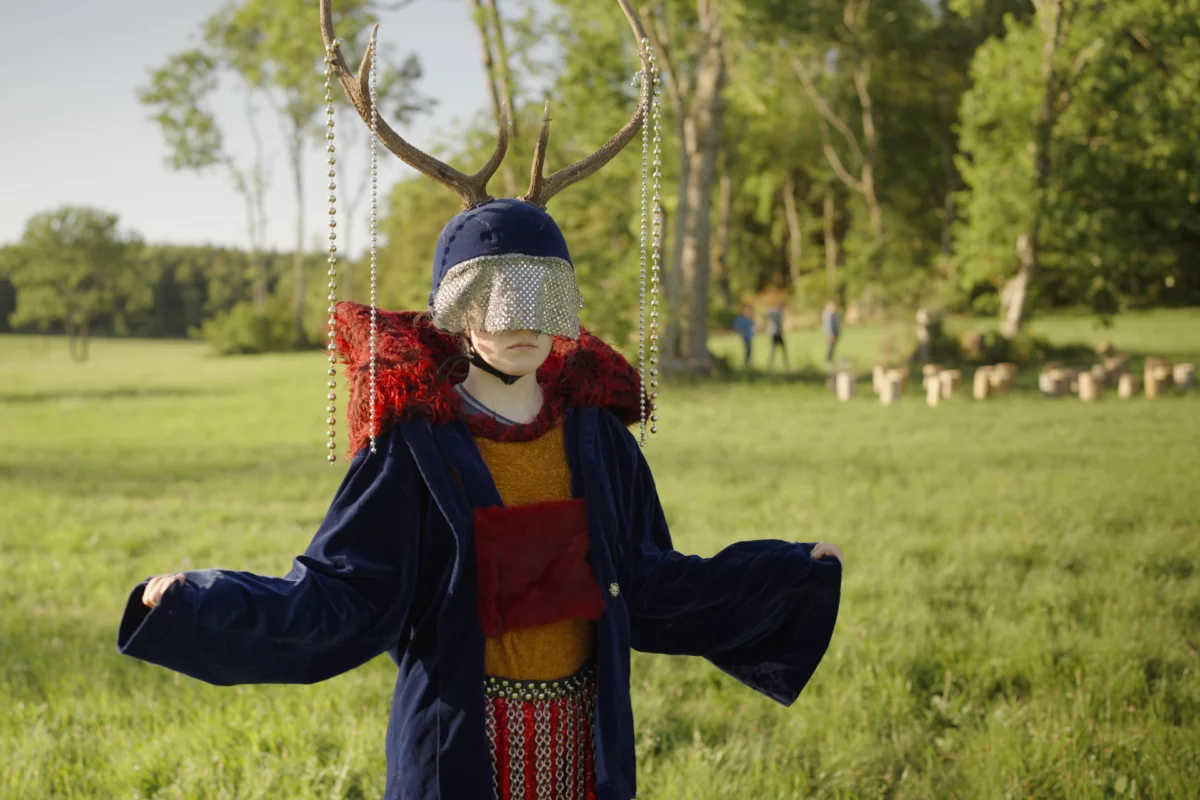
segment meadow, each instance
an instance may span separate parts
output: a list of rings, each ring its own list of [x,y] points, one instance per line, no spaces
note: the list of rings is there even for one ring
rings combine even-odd
[[[738,798],[1192,798],[1200,793],[1200,395],[1119,401],[1111,391],[1094,405],[1021,391],[982,404],[961,396],[930,410],[914,388],[896,407],[880,407],[864,381],[854,402],[839,405],[818,381],[775,376],[666,387],[661,432],[647,449],[679,550],[707,555],[740,538],[834,541],[847,553],[842,610],[828,656],[795,706],[786,709],[745,689],[702,660],[634,654],[640,797],[650,800]],[[73,364],[59,339],[0,338],[0,798],[378,798],[384,783],[383,739],[395,668],[386,657],[321,685],[215,688],[118,655],[116,624],[131,587],[151,574],[212,565],[282,575],[315,530],[345,468],[324,463],[324,362],[318,353],[217,359],[193,342],[95,341],[87,364]],[[1102,332],[1084,318],[1047,319],[1037,333],[1061,341],[1109,340],[1131,352],[1200,360],[1200,311],[1129,315]],[[886,329],[848,329],[844,353],[866,369]],[[790,339],[794,367],[817,360],[821,345],[814,331]],[[714,347],[732,355],[738,343],[720,339]]]

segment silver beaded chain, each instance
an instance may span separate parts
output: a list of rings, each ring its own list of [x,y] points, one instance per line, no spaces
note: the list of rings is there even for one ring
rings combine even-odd
[[[661,189],[662,138],[661,133],[661,104],[660,100],[661,78],[653,50],[648,48],[651,67],[651,106],[648,110],[652,117],[653,127],[653,162],[651,207],[652,235],[650,282],[650,352],[649,356],[650,372],[651,434],[657,433],[659,343],[659,300],[662,224]]]
[[[328,382],[327,433],[328,462],[332,464],[337,461],[336,450],[336,352],[335,327],[337,275],[336,220],[334,121],[333,71],[334,53],[338,44],[336,40],[326,46],[325,63],[325,94],[327,122],[328,184],[329,220],[328,271],[329,283],[327,327]]]
[[[377,101],[377,45],[373,37],[370,44],[372,50],[369,78],[369,88],[371,108],[370,167],[370,334],[369,342],[370,352],[369,376],[370,386],[370,453],[376,454],[377,413],[376,407],[377,329],[377,202],[378,170],[377,148],[379,115]]]
[[[649,224],[648,167],[650,136],[649,119],[643,119],[641,142],[642,148],[641,164],[642,170],[640,221],[638,345],[639,401],[640,412],[639,444],[644,447],[647,440],[647,378],[645,333],[646,329],[646,309],[645,296],[647,280],[647,257]],[[647,96],[651,90],[651,81],[650,76],[640,71],[635,79],[640,82],[641,102],[646,103],[646,114],[649,114],[649,100]],[[648,44],[643,39],[643,47]]]
[[[649,433],[657,433],[659,286],[661,227],[661,111],[658,99],[661,80],[655,56],[648,40],[642,39],[642,45],[648,53],[649,75],[641,71],[634,80],[640,80],[643,98],[647,103],[646,115],[649,119],[643,120],[639,298],[639,376],[642,389],[639,399],[640,411],[640,445],[645,446],[647,439],[647,411],[649,411]],[[650,321],[647,325],[647,254],[649,250]],[[647,326],[650,335],[649,353],[647,358],[646,337]],[[650,229],[649,248],[647,238]]]

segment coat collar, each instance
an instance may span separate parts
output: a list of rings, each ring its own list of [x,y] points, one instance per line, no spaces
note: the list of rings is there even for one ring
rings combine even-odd
[[[376,311],[376,387],[375,414],[379,432],[393,423],[420,418],[438,426],[463,417],[460,394],[453,387],[465,377],[465,364],[456,358],[463,355],[462,337],[436,328],[425,313],[410,311]],[[639,419],[639,375],[620,353],[583,328],[578,340],[556,338],[550,355],[536,374],[546,400],[539,416],[528,425],[506,426],[472,415],[467,419],[474,435],[503,440],[525,440],[536,437],[562,422],[568,408],[606,408],[628,426]],[[345,301],[336,305],[336,351],[345,365],[350,394],[348,409],[351,451],[358,451],[369,440],[370,406],[370,307]]]

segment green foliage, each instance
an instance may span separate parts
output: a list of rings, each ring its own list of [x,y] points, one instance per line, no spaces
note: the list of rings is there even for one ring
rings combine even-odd
[[[837,404],[819,384],[757,382],[667,387],[662,428],[647,451],[678,549],[707,556],[738,539],[769,537],[834,541],[848,554],[842,606],[830,651],[796,705],[786,709],[742,687],[702,659],[633,654],[632,684],[640,797],[671,800],[831,798],[1190,797],[1200,782],[1200,672],[1196,655],[1200,605],[1200,541],[1193,534],[1200,504],[1194,485],[1196,397],[1101,402],[1049,401],[1023,390],[983,404],[960,398],[928,410],[914,389],[896,406],[881,408],[863,382],[853,403]],[[373,798],[382,795],[387,709],[397,668],[385,657],[319,686],[213,687],[116,654],[114,629],[130,589],[149,574],[220,566],[279,575],[308,543],[345,471],[324,463],[324,359],[315,353],[213,360],[199,343],[103,341],[82,368],[57,351],[34,353],[24,337],[0,337],[0,390],[8,445],[0,454],[0,631],[0,689],[5,699],[0,734],[0,797],[118,797]],[[1101,335],[1083,315],[1039,319],[1038,328],[1056,342],[1108,338],[1124,351],[1200,360],[1200,320],[1194,312],[1125,315]],[[853,326],[844,332],[847,353],[869,359],[883,330]],[[819,331],[791,337],[792,353],[822,358]]]
[[[32,216],[17,246],[6,248],[0,268],[17,292],[17,301],[9,322],[15,327],[30,326],[45,331],[52,328],[65,330],[71,336],[72,352],[80,360],[87,359],[86,337],[102,322],[114,333],[124,334],[128,317],[151,305],[153,278],[142,258],[141,241],[136,236],[118,231],[118,215],[86,207],[66,207]]]
[[[243,302],[206,320],[194,334],[205,340],[218,355],[232,355],[275,352],[291,349],[294,343],[291,310],[288,304],[275,294],[264,307],[260,308],[249,302]]]
[[[1102,6],[1067,6],[1070,28],[1054,64],[1066,85],[1057,100],[1058,119],[1051,139],[1050,176],[1039,245],[1045,276],[1039,291],[1043,304],[1085,303],[1101,314],[1168,300],[1194,288],[1200,255],[1200,159],[1191,133],[1200,123],[1200,77],[1191,54],[1200,36],[1200,4],[1194,0],[1169,6],[1150,0],[1124,0]],[[1005,39],[987,41],[977,52],[970,72],[974,85],[963,99],[959,166],[968,189],[962,197],[967,219],[958,232],[959,280],[968,291],[982,283],[997,287],[1016,270],[1015,241],[1033,213],[1031,144],[1034,112],[1043,83],[1038,73],[1042,34],[1036,23],[1010,21]]]

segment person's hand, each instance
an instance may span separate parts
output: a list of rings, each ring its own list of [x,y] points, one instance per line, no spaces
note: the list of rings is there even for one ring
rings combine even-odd
[[[844,567],[844,557],[840,548],[834,545],[820,542],[815,544],[811,552],[811,557],[815,560],[830,556],[834,557],[839,561],[839,565]]]
[[[186,577],[182,572],[177,574],[153,577],[147,584],[144,590],[142,600],[143,604],[153,609],[158,603],[165,592],[174,583],[183,583]]]

